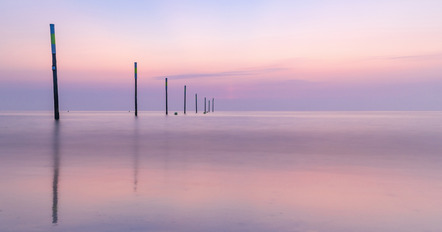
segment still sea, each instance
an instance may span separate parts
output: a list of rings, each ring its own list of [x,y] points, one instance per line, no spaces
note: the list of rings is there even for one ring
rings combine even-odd
[[[62,112],[59,122],[54,122],[51,112],[0,112],[0,232],[41,231],[116,231],[236,231],[365,232],[399,231],[403,232],[430,231],[442,231],[442,112],[213,112],[206,114],[190,112],[183,114],[165,116],[163,112],[139,112],[137,119],[131,112]]]

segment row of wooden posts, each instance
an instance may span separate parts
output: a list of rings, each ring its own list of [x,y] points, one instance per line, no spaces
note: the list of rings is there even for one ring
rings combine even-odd
[[[214,107],[215,99],[210,100],[210,99],[207,101],[206,97],[204,97],[204,114],[211,112],[214,112]],[[136,117],[138,113],[137,98],[137,62],[134,62],[134,68],[135,88],[135,115]],[[168,78],[165,78],[165,114],[168,115]],[[188,86],[184,85],[184,114],[188,113],[187,112],[187,87]],[[195,113],[198,113],[198,96],[196,92],[195,95]],[[207,108],[207,104],[208,102],[208,107]]]
[[[54,106],[54,116],[55,120],[59,120],[59,115],[58,86],[57,73],[56,56],[55,33],[55,28],[54,24],[50,24],[51,43],[52,59],[53,84]],[[137,88],[137,62],[134,62],[134,66],[135,88],[135,116],[138,116]],[[214,112],[214,97],[210,102],[209,98],[208,105],[207,109],[207,101],[205,96],[204,98],[204,114],[211,112]],[[165,78],[165,91],[166,102],[165,112],[168,116],[168,78]],[[186,114],[187,102],[187,88],[185,84],[184,89],[184,114]],[[197,99],[198,95],[195,92],[195,113],[198,113],[198,103]]]

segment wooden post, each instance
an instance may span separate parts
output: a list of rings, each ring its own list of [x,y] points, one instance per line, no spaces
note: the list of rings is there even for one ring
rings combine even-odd
[[[165,78],[165,86],[166,100],[166,115],[168,115],[168,78]]]
[[[134,69],[135,85],[135,115],[136,117],[138,112],[137,107],[137,62],[134,62]]]
[[[211,102],[209,98],[208,105],[208,109],[207,113],[210,113],[211,109],[210,111],[211,107]]]
[[[204,99],[204,113],[208,112],[206,110],[206,96]]]
[[[197,96],[197,92],[195,95],[195,112],[197,115],[198,111],[198,105]]]
[[[186,95],[187,97],[186,92],[186,84],[184,87],[184,114],[186,114]]]
[[[212,98],[212,112],[214,112],[214,98]]]
[[[53,88],[54,108],[54,116],[55,120],[59,120],[59,111],[58,92],[58,84],[57,75],[56,56],[56,52],[55,33],[55,28],[54,24],[50,24],[51,44],[52,58],[52,62],[53,82]]]

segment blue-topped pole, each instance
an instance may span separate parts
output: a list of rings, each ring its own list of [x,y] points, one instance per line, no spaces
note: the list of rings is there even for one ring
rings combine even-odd
[[[137,62],[134,62],[134,70],[135,86],[135,115],[136,117],[138,112],[137,107]]]
[[[55,120],[59,120],[59,110],[58,91],[57,71],[56,60],[56,52],[55,33],[55,28],[54,24],[50,24],[51,43],[52,59],[52,63],[53,83],[53,88],[54,108],[54,116]]]

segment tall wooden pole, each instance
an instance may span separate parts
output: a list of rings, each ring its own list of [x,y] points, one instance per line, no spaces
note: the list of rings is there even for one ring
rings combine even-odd
[[[204,99],[204,113],[208,112],[206,110],[206,96]]]
[[[198,113],[198,107],[197,94],[195,94],[195,113]]]
[[[211,109],[210,111],[211,107],[211,102],[209,98],[208,103],[208,109],[207,113],[210,113]]]
[[[52,58],[52,62],[53,82],[53,88],[54,108],[54,116],[55,120],[59,120],[59,111],[58,92],[58,84],[57,75],[56,56],[56,52],[55,33],[55,28],[54,24],[50,24],[51,44]]]
[[[214,112],[214,98],[212,98],[212,112]]]
[[[186,84],[184,87],[184,114],[186,114],[186,96],[187,98],[186,89]]]
[[[166,115],[168,115],[168,78],[165,78],[165,86],[166,102]]]
[[[134,62],[134,70],[135,86],[135,115],[136,117],[138,113],[137,102],[137,62]]]

